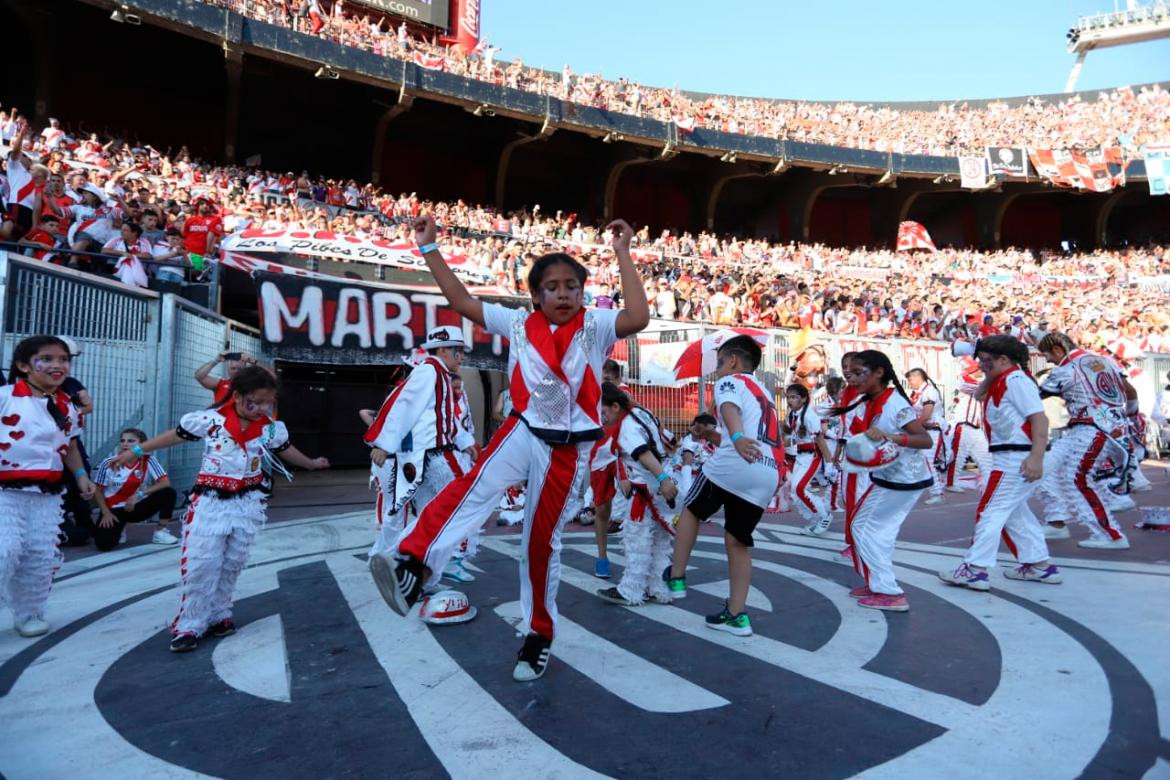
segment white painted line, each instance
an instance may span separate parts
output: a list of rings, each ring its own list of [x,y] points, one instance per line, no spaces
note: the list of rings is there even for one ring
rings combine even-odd
[[[614,695],[645,711],[663,713],[676,713],[718,708],[731,703],[727,700],[632,653],[564,617],[559,615],[553,657],[571,666]],[[515,627],[522,619],[520,604],[514,600],[497,606],[495,612]],[[658,605],[648,605],[642,609],[657,609]]]
[[[240,627],[237,634],[216,641],[212,654],[213,667],[220,678],[230,686],[257,697],[286,703],[291,701],[291,672],[288,661],[282,621],[280,614],[272,614]]]

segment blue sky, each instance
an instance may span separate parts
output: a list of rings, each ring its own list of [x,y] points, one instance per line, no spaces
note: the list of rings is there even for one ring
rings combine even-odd
[[[815,100],[924,100],[1013,96],[1061,92],[1074,59],[1065,49],[1065,34],[1078,16],[1114,10],[1114,0],[985,0],[976,3],[953,0],[825,0],[810,3],[787,0],[674,0],[482,0],[482,28],[489,42],[502,48],[499,58],[521,57],[527,64],[558,69],[566,62],[577,72],[602,72],[607,78],[628,77],[649,84],[710,92]],[[1089,53],[1077,89],[1092,89],[1170,79],[1170,39]]]

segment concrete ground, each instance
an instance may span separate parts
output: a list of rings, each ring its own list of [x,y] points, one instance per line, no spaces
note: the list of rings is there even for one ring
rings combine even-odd
[[[757,533],[750,610],[755,636],[740,639],[705,628],[703,616],[718,610],[728,584],[719,527],[705,528],[688,575],[689,597],[670,606],[614,607],[595,598],[593,530],[572,524],[565,530],[558,639],[544,680],[515,684],[509,675],[519,641],[518,530],[489,525],[474,565],[477,581],[460,586],[480,612],[470,624],[432,627],[391,613],[372,584],[363,558],[372,537],[372,501],[362,472],[305,474],[278,490],[236,594],[237,634],[181,656],[168,653],[166,627],[176,608],[179,549],[148,544],[151,527],[130,528],[130,545],[108,553],[71,547],[48,606],[54,632],[35,641],[18,638],[0,613],[0,773],[5,777],[485,777],[504,773],[534,777],[706,777],[743,776],[971,778],[1170,777],[1170,667],[1164,662],[1170,631],[1170,535],[1132,529],[1139,512],[1119,515],[1132,542],[1130,551],[1081,551],[1073,539],[1050,543],[1066,581],[1057,587],[994,578],[988,594],[945,586],[934,573],[956,565],[970,536],[977,496],[948,494],[944,506],[919,507],[904,525],[894,562],[913,609],[904,615],[859,609],[845,593],[859,579],[833,558],[842,544],[839,521],[825,538],[800,537],[795,513],[768,515]],[[1170,463],[1145,465],[1155,490],[1134,496],[1142,506],[1170,506]],[[619,541],[610,552],[617,580],[624,562]]]

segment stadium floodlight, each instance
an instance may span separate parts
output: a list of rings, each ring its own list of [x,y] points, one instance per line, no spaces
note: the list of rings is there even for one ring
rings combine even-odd
[[[1074,90],[1087,54],[1090,50],[1133,44],[1170,37],[1170,20],[1166,0],[1158,0],[1150,5],[1139,5],[1137,0],[1127,0],[1127,10],[1081,17],[1066,34],[1068,53],[1077,55],[1065,86],[1065,91],[1070,93]]]
[[[892,170],[887,170],[881,177],[877,182],[877,185],[885,185],[893,183],[895,180],[895,176]]]
[[[609,132],[602,138],[602,142],[607,144],[612,143],[616,140],[620,138],[615,132]]]
[[[786,168],[788,164],[787,160],[783,158],[780,158],[772,169],[771,174],[777,174],[782,173]]]
[[[130,12],[130,7],[124,4],[114,9],[110,16],[111,21],[119,23],[124,23],[136,26],[141,24],[141,18],[137,15]]]
[[[325,80],[336,80],[340,79],[340,75],[337,71],[325,66],[321,66],[315,71],[314,76],[315,78]]]
[[[941,184],[947,181],[947,177],[944,175],[939,175],[932,180],[932,184]]]

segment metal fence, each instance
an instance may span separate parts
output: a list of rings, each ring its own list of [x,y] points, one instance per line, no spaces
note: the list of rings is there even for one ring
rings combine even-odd
[[[212,394],[194,380],[194,371],[220,351],[247,351],[260,357],[259,332],[176,296],[128,287],[117,282],[0,251],[0,322],[3,365],[8,366],[15,344],[30,335],[51,334],[73,339],[80,353],[72,364],[72,374],[86,386],[94,405],[94,412],[86,417],[82,440],[95,464],[115,450],[120,431],[128,427],[143,428],[150,436],[174,425],[183,413],[210,405]],[[182,445],[158,454],[179,491],[190,488],[199,464],[200,451],[198,445]]]

